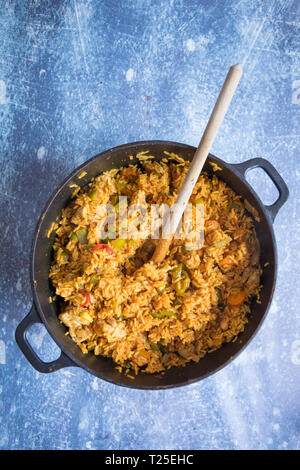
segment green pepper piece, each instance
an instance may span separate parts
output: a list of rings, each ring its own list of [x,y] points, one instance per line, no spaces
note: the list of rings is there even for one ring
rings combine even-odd
[[[213,245],[217,248],[220,248],[226,246],[227,242],[223,240],[221,241],[217,242]]]
[[[181,277],[182,270],[183,266],[182,263],[179,263],[176,267],[171,270],[174,274],[175,278],[176,279],[180,277]]]
[[[182,302],[177,298],[172,302],[172,306],[176,309],[177,309],[182,306]]]
[[[61,262],[65,263],[68,262],[69,258],[69,253],[65,248],[59,247],[55,254],[55,257],[58,262],[63,263]]]
[[[90,283],[93,288],[98,282],[100,278],[99,274],[93,274],[90,279]]]
[[[73,232],[70,237],[70,241],[78,242],[78,239],[75,232]]]
[[[159,295],[162,295],[165,291],[165,287],[159,287],[161,288],[157,288],[157,291]]]
[[[87,244],[87,227],[79,227],[77,231],[75,232],[76,234],[77,240],[78,238],[79,243],[83,244]]]
[[[126,317],[122,316],[119,316],[115,315],[114,318],[119,321],[126,321],[127,320]]]
[[[188,274],[186,271],[182,271],[181,275],[181,279],[176,282],[175,285],[175,289],[177,294],[179,295],[183,295],[189,286],[190,284],[190,279]]]
[[[175,311],[165,309],[161,309],[159,313],[152,314],[153,317],[156,318],[161,318],[159,319],[166,317],[170,317],[174,316],[177,317],[177,315]]]
[[[158,314],[152,314],[153,318],[157,318],[161,319],[165,317],[164,316],[163,314],[156,313]]]
[[[119,196],[116,194],[115,194],[111,196],[111,204],[115,206],[118,202]]]
[[[195,205],[200,204],[204,204],[204,202],[205,202],[203,197],[199,197],[201,198],[198,198],[194,200],[193,200],[192,204]]]
[[[117,189],[120,191],[126,186],[126,183],[122,181],[121,182],[120,180],[116,182]]]
[[[98,198],[98,194],[97,190],[93,189],[88,193],[89,198],[93,201],[97,200]]]
[[[62,249],[61,256],[64,262],[68,262],[69,258],[69,256],[68,252],[64,249]]]
[[[123,248],[126,242],[126,239],[114,239],[116,240],[111,240],[111,245],[115,250],[119,250]]]
[[[157,343],[151,342],[153,341],[148,340],[152,350],[157,351],[161,350],[160,349],[159,344]]]

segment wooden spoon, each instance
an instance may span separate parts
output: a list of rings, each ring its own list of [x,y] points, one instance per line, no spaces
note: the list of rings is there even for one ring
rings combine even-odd
[[[184,180],[176,200],[176,208],[171,216],[172,225],[170,225],[170,218],[165,221],[166,226],[172,226],[174,230],[168,239],[160,239],[157,245],[151,261],[158,263],[164,259],[168,251],[173,238],[187,204],[200,174],[217,133],[230,104],[232,98],[242,75],[242,66],[238,64],[231,66],[229,70],[204,132],[202,138],[191,163],[187,174]]]

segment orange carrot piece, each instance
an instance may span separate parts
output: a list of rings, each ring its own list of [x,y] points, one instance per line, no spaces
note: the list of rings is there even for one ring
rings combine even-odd
[[[205,226],[206,232],[207,234],[212,232],[220,228],[220,224],[215,220],[209,220],[205,222]]]
[[[242,304],[245,300],[246,296],[246,292],[242,290],[234,294],[229,295],[228,299],[228,303],[232,306],[238,306]]]
[[[224,257],[221,261],[220,259],[219,265],[222,266],[230,265],[235,264],[235,261],[229,256]]]

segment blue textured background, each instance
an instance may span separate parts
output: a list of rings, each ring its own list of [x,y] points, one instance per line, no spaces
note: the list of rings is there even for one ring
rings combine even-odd
[[[24,1],[0,1],[0,92],[1,218],[0,373],[0,449],[204,449],[293,449],[300,448],[300,404],[299,223],[299,130],[300,102],[299,33],[299,1],[217,0],[182,0]],[[237,62],[244,62],[244,75],[212,150],[214,154],[229,162],[239,162],[257,156],[265,157],[274,164],[289,186],[291,198],[280,212],[274,225],[278,245],[279,263],[278,283],[273,303],[263,327],[248,348],[228,367],[203,382],[175,390],[148,392],[120,388],[100,380],[74,367],[47,375],[38,374],[25,359],[14,341],[14,329],[31,307],[32,297],[29,280],[29,253],[34,228],[44,204],[56,186],[77,166],[93,155],[118,144],[145,139],[166,139],[197,145],[215,99],[229,66]],[[58,350],[42,326],[34,326],[30,332],[30,341],[43,359],[55,359]],[[266,204],[275,200],[276,192],[270,180],[258,171],[253,171],[248,177]]]

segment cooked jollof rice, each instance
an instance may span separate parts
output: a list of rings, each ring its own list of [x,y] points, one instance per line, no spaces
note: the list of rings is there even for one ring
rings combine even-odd
[[[97,227],[104,215],[99,210],[99,204],[112,203],[118,210],[118,196],[128,195],[129,206],[137,202],[173,205],[190,162],[179,163],[171,160],[158,163],[143,158],[141,164],[103,172],[77,193],[73,200],[63,211],[54,245],[54,258],[50,272],[50,277],[58,296],[62,298],[59,319],[68,328],[68,332],[83,352],[111,357],[118,365],[137,372],[155,373],[164,371],[172,366],[182,366],[191,361],[199,361],[205,354],[218,348],[225,342],[235,340],[237,335],[244,330],[252,298],[259,296],[261,268],[259,262],[259,244],[256,236],[252,217],[245,209],[243,201],[229,186],[215,175],[211,178],[205,173],[200,176],[189,202],[204,204],[205,218],[205,233],[204,246],[197,250],[186,250],[184,240],[174,240],[164,261],[156,265],[150,261],[157,240],[99,240]]]

